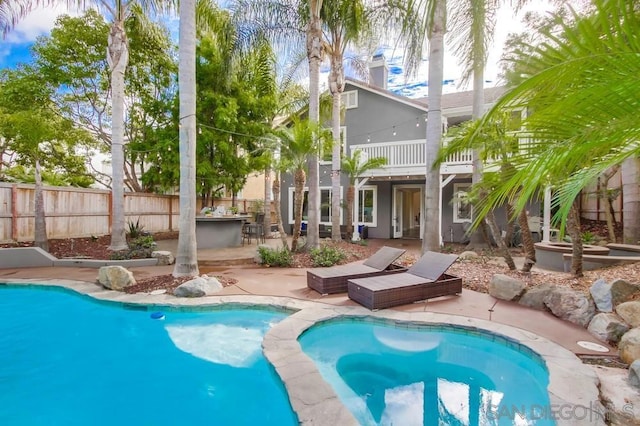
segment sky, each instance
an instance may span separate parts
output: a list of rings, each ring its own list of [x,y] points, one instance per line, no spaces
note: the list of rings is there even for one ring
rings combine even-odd
[[[55,23],[56,17],[64,13],[75,15],[79,13],[74,11],[69,12],[63,5],[53,8],[41,8],[34,11],[19,22],[17,26],[10,32],[4,40],[0,40],[0,68],[13,67],[18,63],[30,61],[29,48],[35,39],[39,36],[48,34]],[[389,68],[389,79],[388,88],[397,93],[412,98],[419,98],[427,95],[427,61],[425,60],[416,77],[412,79],[406,79],[402,65],[402,49],[382,45],[381,49],[387,60]],[[521,29],[518,18],[507,8],[503,8],[500,12],[498,17],[494,45],[491,51],[485,73],[485,87],[500,85],[498,63],[500,59],[505,38],[509,32],[515,32]],[[446,53],[443,92],[447,93],[471,89],[459,85],[460,81],[461,71],[456,59],[450,53]],[[541,10],[545,8],[543,0],[532,0],[527,10]],[[328,66],[324,66],[320,82],[324,82],[328,73]],[[177,25],[177,20],[173,20],[173,25]]]

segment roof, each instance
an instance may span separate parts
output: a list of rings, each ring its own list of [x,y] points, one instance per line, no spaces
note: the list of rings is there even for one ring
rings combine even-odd
[[[442,95],[442,109],[450,109],[473,106],[473,91],[465,91],[463,92],[451,93]],[[485,104],[490,103],[495,103],[506,91],[506,86],[497,86],[499,87],[485,88],[484,90],[485,100]],[[417,98],[416,101],[424,105],[428,105],[428,97]]]
[[[416,99],[412,99],[404,96],[398,95],[394,93],[389,90],[354,79],[348,77],[345,79],[346,83],[357,87],[361,89],[367,90],[376,93],[380,95],[391,99],[411,106],[419,109],[427,113],[427,108],[426,103],[420,101]]]

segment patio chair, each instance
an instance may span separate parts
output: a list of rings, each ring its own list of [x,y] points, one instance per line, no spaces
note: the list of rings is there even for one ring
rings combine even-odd
[[[392,275],[380,275],[367,278],[349,279],[347,285],[349,298],[372,310],[381,309],[447,295],[454,295],[462,293],[462,278],[444,274],[447,270],[457,259],[457,255],[427,252],[410,268],[405,272]]]
[[[407,250],[384,246],[362,263],[353,263],[323,268],[314,268],[307,271],[307,286],[323,295],[334,293],[347,292],[347,280],[351,278],[362,278],[382,274],[391,274],[405,271],[407,269],[392,263]]]

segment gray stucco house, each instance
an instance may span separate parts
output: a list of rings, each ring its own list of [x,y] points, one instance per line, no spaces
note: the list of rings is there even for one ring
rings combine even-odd
[[[427,99],[412,99],[397,95],[385,89],[388,73],[384,58],[374,58],[370,68],[370,84],[348,78],[342,100],[345,116],[342,128],[345,154],[349,156],[357,148],[368,158],[385,157],[388,164],[359,178],[366,181],[358,193],[358,223],[368,226],[368,238],[422,238],[422,226],[426,163],[425,158]],[[440,231],[443,243],[465,241],[465,231],[471,219],[470,207],[459,201],[471,185],[472,162],[470,152],[449,159],[440,167],[442,199]],[[442,103],[443,129],[471,119],[472,103],[472,91],[443,95]],[[320,224],[331,225],[331,161],[320,161],[321,211]],[[293,225],[293,178],[289,175],[282,178],[282,215],[285,226],[290,231]],[[485,102],[489,108],[505,90],[500,87],[485,89]],[[348,186],[348,177],[343,174],[341,181],[341,199],[345,199]],[[498,214],[497,218],[502,227],[505,221],[504,215]],[[342,210],[342,223],[346,224],[345,209]]]

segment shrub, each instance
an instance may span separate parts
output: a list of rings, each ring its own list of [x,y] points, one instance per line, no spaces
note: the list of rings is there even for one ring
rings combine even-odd
[[[293,256],[290,251],[286,248],[280,248],[282,249],[259,246],[258,251],[262,264],[267,266],[288,267],[292,265],[293,261]]]
[[[586,231],[581,234],[583,244],[592,244],[596,242],[596,235],[590,231]]]
[[[332,266],[338,263],[346,258],[346,254],[340,249],[325,245],[318,248],[312,249],[310,253],[314,266],[321,266],[325,267]]]
[[[139,237],[143,235],[143,232],[144,226],[139,223],[139,218],[138,218],[135,223],[131,221],[128,222],[128,231],[127,233],[130,238],[134,239]]]

